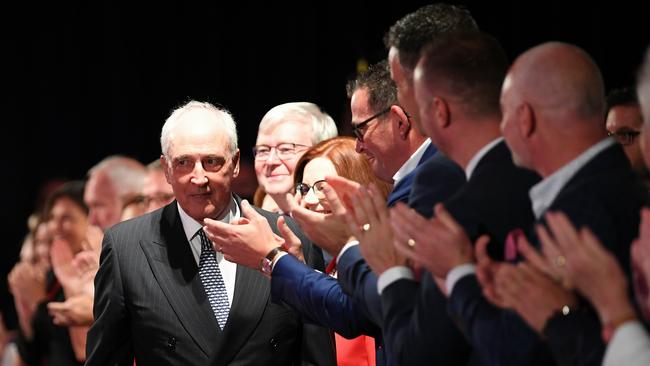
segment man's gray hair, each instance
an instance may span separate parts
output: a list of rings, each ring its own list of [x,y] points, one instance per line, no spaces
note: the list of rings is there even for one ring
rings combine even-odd
[[[87,172],[88,177],[100,173],[105,173],[108,178],[115,189],[120,199],[133,195],[140,194],[142,190],[144,180],[147,172],[145,166],[138,161],[132,158],[120,155],[113,155],[105,158],[91,168]]]
[[[312,143],[315,144],[338,135],[337,127],[333,119],[316,104],[307,102],[292,102],[278,105],[269,110],[263,117],[259,125],[258,134],[283,123],[292,122],[297,122],[310,127],[312,132]]]
[[[168,155],[171,143],[170,136],[171,132],[177,124],[181,121],[184,114],[190,111],[200,109],[205,110],[213,114],[224,129],[229,138],[229,150],[230,154],[234,154],[238,147],[238,141],[236,124],[230,112],[224,108],[215,106],[207,102],[190,101],[184,105],[174,110],[165,122],[162,128],[161,137],[161,146],[162,154],[169,159],[171,157]]]

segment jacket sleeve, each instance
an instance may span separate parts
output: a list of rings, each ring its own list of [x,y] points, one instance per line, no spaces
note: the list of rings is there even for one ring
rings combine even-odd
[[[363,334],[374,336],[379,334],[379,329],[371,321],[364,317],[354,300],[345,294],[335,279],[322,273],[315,271],[301,263],[294,257],[290,255],[285,255],[276,264],[273,270],[271,288],[273,301],[282,301],[295,309],[308,320],[327,327],[347,338],[353,338]]]
[[[94,316],[95,320],[88,333],[87,344],[87,360],[86,365],[117,365],[132,366],[134,361],[131,336],[124,299],[124,292],[121,271],[118,254],[113,246],[112,237],[109,230],[104,237],[102,252],[100,258],[100,266],[95,278]]]

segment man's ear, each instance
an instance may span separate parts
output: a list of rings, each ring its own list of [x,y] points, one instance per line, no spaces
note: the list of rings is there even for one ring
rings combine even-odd
[[[518,125],[519,132],[523,138],[530,138],[536,130],[536,117],[534,111],[528,103],[523,103],[518,109],[519,118],[518,119],[519,122]]]
[[[233,171],[233,176],[234,178],[238,176],[239,175],[240,167],[240,151],[238,148],[232,158],[232,162],[234,166]]]
[[[438,97],[434,97],[432,101],[435,116],[436,116],[435,120],[439,128],[446,128],[450,126],[451,122],[451,115],[450,111],[449,106],[446,101],[442,98]]]
[[[167,159],[164,154],[160,156],[160,161],[167,183],[172,184],[171,174]]]
[[[391,113],[393,113],[399,118],[397,119],[399,135],[402,140],[406,140],[410,131],[411,127],[411,122],[409,117],[401,107],[394,104],[391,108]]]

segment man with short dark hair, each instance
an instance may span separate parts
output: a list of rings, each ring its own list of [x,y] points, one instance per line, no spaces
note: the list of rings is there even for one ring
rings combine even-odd
[[[611,90],[607,97],[607,109],[606,128],[610,136],[614,136],[622,146],[634,170],[646,184],[650,188],[650,173],[644,162],[639,138],[643,121],[639,103],[636,92],[633,88],[627,87],[623,88]]]

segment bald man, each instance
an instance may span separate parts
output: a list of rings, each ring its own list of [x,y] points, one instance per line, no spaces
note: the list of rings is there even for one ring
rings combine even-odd
[[[591,58],[582,49],[563,43],[545,43],[526,52],[517,59],[507,74],[501,93],[502,122],[501,129],[517,165],[534,170],[544,179],[530,190],[530,195],[537,224],[544,224],[543,215],[549,211],[564,211],[577,227],[586,226],[615,254],[623,268],[629,271],[629,246],[638,229],[639,211],[645,199],[645,188],[632,172],[622,148],[606,135],[604,128],[604,85],[599,69]],[[478,287],[470,291],[454,291],[450,298],[452,315],[460,318],[466,333],[472,335],[472,343],[491,357],[491,364],[510,365],[548,364],[549,347],[557,364],[600,364],[605,346],[600,338],[600,323],[591,307],[553,281],[554,290],[548,294],[538,310],[541,320],[536,328],[548,342],[543,344],[531,328],[510,311],[498,311],[486,301]],[[561,258],[557,258],[556,265],[562,266]]]

